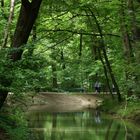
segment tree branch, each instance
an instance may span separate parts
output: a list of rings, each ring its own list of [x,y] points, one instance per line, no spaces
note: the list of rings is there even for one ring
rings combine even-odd
[[[66,29],[52,29],[48,30],[50,29],[46,30],[48,29],[44,29],[40,31],[54,32],[68,32],[73,34],[77,34],[88,35],[96,36],[100,36],[100,34],[98,33],[88,32],[78,31],[74,30],[76,31],[72,30]],[[101,35],[106,36],[110,36],[119,37],[119,38],[122,36],[118,35],[109,33],[104,33]]]

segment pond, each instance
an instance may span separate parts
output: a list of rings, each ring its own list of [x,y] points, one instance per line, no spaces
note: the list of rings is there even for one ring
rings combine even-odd
[[[140,129],[134,125],[129,123],[127,123],[123,120],[119,119],[112,119],[103,113],[96,109],[91,110],[82,110],[74,112],[60,112],[60,109],[59,112],[55,112],[48,110],[44,111],[31,111],[28,113],[29,127],[31,131],[30,138],[32,140],[139,140],[140,138]]]

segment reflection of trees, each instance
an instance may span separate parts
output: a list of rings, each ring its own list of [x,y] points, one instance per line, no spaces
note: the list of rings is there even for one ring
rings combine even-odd
[[[126,136],[126,140],[135,140],[135,138],[133,137],[135,137],[133,133],[130,129],[127,129],[127,133],[128,132]],[[139,138],[140,138],[140,137],[139,136]]]
[[[117,128],[113,136],[112,140],[117,140],[117,136],[118,136],[121,125],[119,124],[118,123]]]
[[[105,135],[105,140],[109,140],[109,135],[113,121],[112,119],[111,122],[109,124],[107,131]]]
[[[95,122],[99,124],[100,122],[101,124],[101,119],[100,115],[102,114],[100,112],[97,108],[95,111]]]
[[[43,112],[34,112],[30,113],[28,117],[29,119],[29,125],[28,123],[29,127],[33,130],[31,130],[31,140],[43,140],[44,138],[44,122],[47,121],[47,114]]]
[[[55,128],[56,130],[57,120],[57,114],[52,114],[52,127],[51,136],[51,140],[55,140],[55,134],[56,136],[55,132],[56,134]]]
[[[32,139],[30,140],[69,140],[67,139],[76,140],[90,140],[94,139],[103,140],[138,140],[139,135],[131,129],[126,124],[124,129],[123,124],[124,126],[124,124],[120,122],[111,120],[111,119],[104,117],[103,118],[104,114],[100,114],[102,115],[102,123],[96,123],[94,117],[95,119],[95,110],[90,111],[88,112],[65,113],[53,113],[37,112],[31,115],[30,120],[31,125],[29,126],[32,128],[36,128],[33,131]],[[121,130],[120,132],[120,128],[122,128]]]
[[[125,129],[125,140],[137,140],[135,137],[135,133],[134,135],[133,131],[131,131],[131,128],[130,130],[123,119],[122,121]]]
[[[140,136],[140,132],[135,135],[135,140],[139,140]]]

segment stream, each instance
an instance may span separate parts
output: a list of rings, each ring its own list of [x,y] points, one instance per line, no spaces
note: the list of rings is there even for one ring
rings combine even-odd
[[[123,120],[119,119],[113,119],[96,109],[84,109],[79,111],[69,112],[65,111],[61,112],[60,109],[58,113],[55,109],[55,113],[50,107],[49,110],[44,111],[44,109],[29,111],[27,116],[28,118],[29,124],[28,124],[31,131],[30,134],[30,139],[33,140],[139,140],[140,138],[140,129],[136,126],[133,124],[128,123]]]

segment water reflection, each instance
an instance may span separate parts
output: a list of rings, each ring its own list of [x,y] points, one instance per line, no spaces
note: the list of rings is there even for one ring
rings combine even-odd
[[[60,113],[54,112],[48,113],[50,112],[30,112],[29,115],[29,126],[31,129],[31,140],[139,140],[140,134],[140,133],[139,129],[134,126],[127,125],[124,121],[120,120],[113,120],[108,117],[104,115],[98,110],[88,110],[90,111],[77,112],[65,113],[67,112]]]
[[[97,108],[95,111],[95,122],[97,123],[101,123],[100,112]]]

